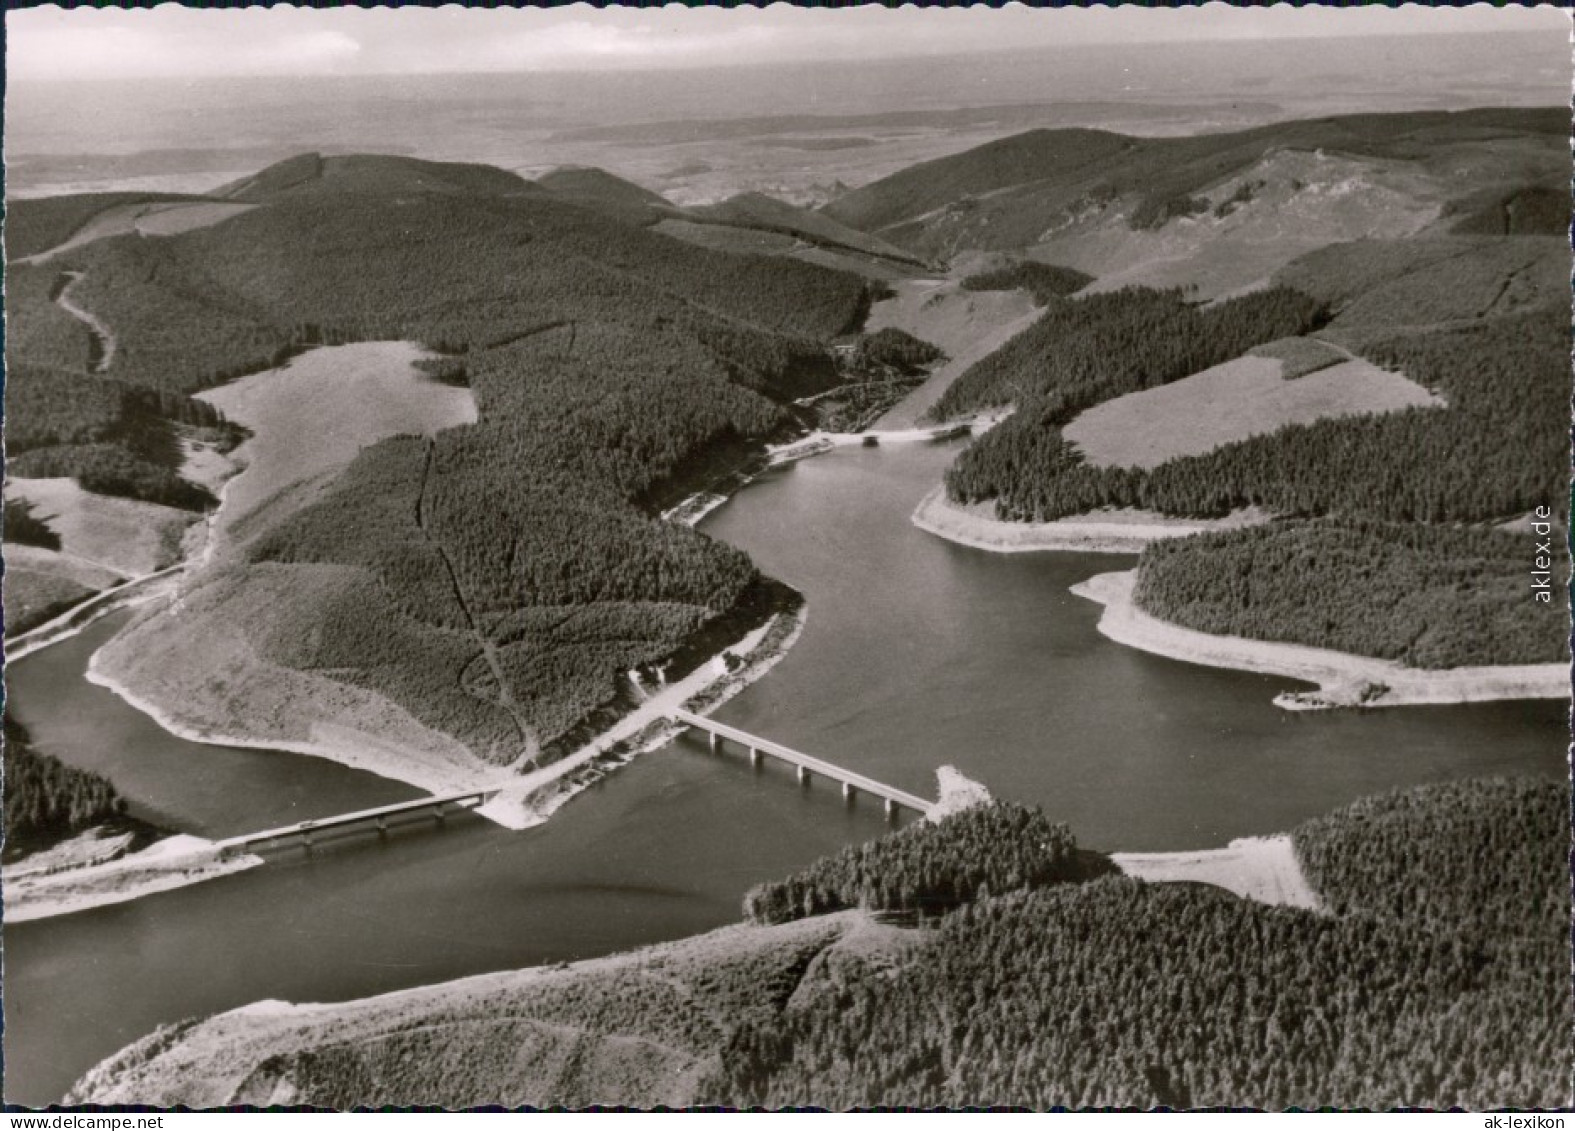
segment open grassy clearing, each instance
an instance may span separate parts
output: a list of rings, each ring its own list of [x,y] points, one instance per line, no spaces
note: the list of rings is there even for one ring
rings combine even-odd
[[[1111,290],[1130,285],[1195,287],[1199,297],[1215,297],[1253,287],[1298,256],[1329,244],[1362,237],[1399,238],[1417,233],[1435,223],[1443,207],[1442,197],[1426,179],[1398,162],[1282,150],[1210,188],[1197,196],[1208,208],[1194,216],[1177,217],[1155,230],[1132,230],[1126,210],[1097,209],[1078,214],[1058,230],[1047,231],[1034,256],[1092,271],[1099,276],[1090,291]]]
[[[33,505],[34,514],[59,534],[63,554],[125,576],[136,576],[164,568],[178,560],[182,535],[197,516],[177,508],[88,493],[70,478],[33,479],[12,478],[6,485],[6,496],[25,498]]]
[[[217,530],[221,538],[269,501],[293,487],[341,470],[365,447],[387,437],[402,434],[428,434],[476,420],[475,402],[468,389],[437,383],[415,368],[413,363],[428,354],[408,342],[375,342],[314,350],[277,369],[254,374],[199,396],[255,434],[234,453],[246,469],[228,484]]]
[[[1225,363],[1169,385],[1130,394],[1088,409],[1062,431],[1092,465],[1152,468],[1173,459],[1203,454],[1223,445],[1273,431],[1290,424],[1304,424],[1327,417],[1394,412],[1414,407],[1443,407],[1443,399],[1403,377],[1362,360],[1348,360],[1289,381],[1282,377],[1282,362],[1278,358],[1249,356]]]
[[[28,257],[26,261],[43,263],[71,250],[102,239],[135,233],[147,236],[166,236],[210,226],[252,209],[255,204],[197,201],[193,202],[143,202],[114,205],[93,216],[61,243]]]
[[[145,236],[159,236],[172,235],[213,225],[250,210],[256,206],[243,203],[209,202],[146,206],[134,221],[135,230]]]
[[[1223,849],[1154,853],[1116,853],[1110,859],[1127,875],[1150,882],[1184,882],[1209,884],[1267,905],[1321,909],[1321,901],[1302,870],[1289,835],[1236,839]]]
[[[7,636],[15,636],[45,622],[97,591],[84,586],[64,576],[19,567],[10,561],[12,547],[8,545],[6,551],[7,563],[0,589],[3,593],[4,625]]]
[[[975,292],[962,290],[955,280],[914,279],[894,282],[895,297],[873,304],[865,329],[871,333],[887,328],[898,328],[939,346],[947,358],[922,385],[876,423],[876,427],[887,430],[918,427],[921,418],[961,374],[1031,324],[1040,312],[1032,298],[1023,291]]]

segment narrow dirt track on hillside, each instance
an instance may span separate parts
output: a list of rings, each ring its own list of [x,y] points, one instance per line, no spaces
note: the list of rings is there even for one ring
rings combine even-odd
[[[71,271],[63,274],[55,289],[54,298],[56,305],[83,323],[88,329],[94,340],[94,346],[89,359],[89,369],[95,373],[102,373],[107,370],[115,355],[117,343],[113,333],[107,325],[90,312],[79,306],[71,299],[70,292],[83,276],[81,272]]]

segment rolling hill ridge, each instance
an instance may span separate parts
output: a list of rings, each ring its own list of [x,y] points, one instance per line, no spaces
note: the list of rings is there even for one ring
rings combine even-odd
[[[707,626],[768,615],[768,590],[743,554],[653,516],[671,481],[720,453],[737,453],[794,423],[786,402],[836,381],[826,342],[860,328],[872,296],[863,280],[803,262],[707,251],[500,171],[395,158],[305,156],[273,166],[231,191],[257,206],[216,224],[159,238],[126,234],[77,246],[49,264],[19,267],[8,294],[13,320],[35,329],[11,340],[11,399],[32,417],[13,449],[12,475],[71,476],[112,489],[140,475],[172,502],[182,454],[172,442],[149,450],[147,435],[172,435],[182,412],[213,428],[224,423],[189,394],[280,363],[298,351],[353,342],[409,339],[443,355],[433,369],[471,388],[481,419],[426,440],[397,438],[372,447],[301,511],[280,510],[191,584],[183,620],[151,614],[118,640],[104,660],[128,684],[153,681],[194,727],[240,725],[188,663],[192,632],[223,631],[245,647],[259,689],[275,669],[380,697],[471,750],[478,767],[545,758],[598,708],[612,704],[628,668],[669,655]],[[114,332],[117,349],[95,373],[80,322],[60,316],[50,289],[70,271],[72,298]],[[125,404],[146,405],[152,428],[124,428]],[[281,716],[258,723],[299,735],[313,723]],[[82,416],[76,389],[94,390],[95,415]],[[263,614],[250,590],[275,594]]]
[[[825,214],[933,260],[969,250],[1018,251],[1097,275],[1106,287],[1129,283],[1196,286],[1208,296],[1261,279],[1296,256],[1328,243],[1362,237],[1390,237],[1430,228],[1501,226],[1505,201],[1520,201],[1516,231],[1567,231],[1567,111],[1506,109],[1351,116],[1286,122],[1234,133],[1143,139],[1094,130],[1035,130],[903,170],[827,204]]]

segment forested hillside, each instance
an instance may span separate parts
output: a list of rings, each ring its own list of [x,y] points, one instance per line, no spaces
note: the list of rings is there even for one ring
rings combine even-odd
[[[503,195],[539,193],[542,189],[518,175],[496,167],[474,163],[434,162],[405,156],[374,154],[323,155],[309,152],[277,163],[252,176],[218,189],[213,195],[232,200],[266,203],[286,197],[311,196],[336,196],[368,192],[383,194],[394,193],[473,195]]]
[[[1567,305],[1570,255],[1568,240],[1559,237],[1471,238],[1430,236],[1403,240],[1367,239],[1336,244],[1295,259],[1275,274],[1275,282],[1318,296],[1335,313],[1328,335],[1358,350],[1377,336],[1388,336],[1398,331],[1461,328],[1477,323]]]
[[[854,433],[870,428],[884,414],[927,380],[929,368],[944,357],[939,347],[890,325],[877,331],[860,335],[848,348],[837,351],[839,384],[822,394],[799,403],[812,407],[821,429],[835,433]]]
[[[1154,543],[1143,551],[1134,599],[1146,612],[1202,632],[1283,641],[1399,661],[1409,666],[1436,669],[1487,664],[1531,664],[1569,658],[1569,625],[1563,584],[1550,583],[1551,604],[1536,602],[1530,588],[1531,541],[1527,535],[1477,527],[1322,520],[1304,523],[1287,523]]]
[[[89,491],[195,510],[207,508],[217,502],[208,490],[181,477],[182,455],[177,429],[181,427],[228,450],[245,434],[209,405],[177,392],[64,370],[20,365],[8,370],[5,392],[7,466],[9,475],[27,478],[72,477]]]
[[[1332,328],[1362,327],[1364,356],[1439,393],[1449,406],[1377,416],[1329,419],[1284,429],[1147,469],[1089,466],[1058,431],[1071,412],[1131,388],[1127,372],[1168,373],[1137,329],[1123,341],[1096,322],[1087,343],[1054,327],[1069,320],[1056,312],[962,377],[939,407],[944,414],[1014,399],[1018,382],[1031,393],[1048,387],[1048,396],[1024,395],[1017,416],[968,450],[947,477],[949,493],[961,502],[994,498],[1001,518],[1043,521],[1109,506],[1133,506],[1193,517],[1218,517],[1242,506],[1259,505],[1281,513],[1359,515],[1398,521],[1484,521],[1516,516],[1564,496],[1566,434],[1560,422],[1567,400],[1569,340],[1565,308],[1542,299],[1525,312],[1490,318],[1449,320],[1442,326],[1397,333],[1392,327],[1410,312],[1425,323],[1417,274],[1408,288],[1395,290],[1389,276],[1349,282],[1350,294],[1323,283],[1329,301],[1343,303]],[[1380,257],[1353,244],[1339,260],[1346,270],[1324,269],[1321,275],[1349,278]],[[1314,278],[1310,267],[1287,274],[1305,284]],[[1098,347],[1107,340],[1114,346],[1107,357]],[[1428,290],[1445,291],[1445,277]]]
[[[271,654],[297,668],[334,670],[362,685],[391,695],[425,721],[502,760],[531,744],[550,743],[613,693],[615,675],[668,654],[701,624],[735,606],[757,575],[745,555],[680,526],[652,522],[636,504],[690,455],[726,438],[767,435],[787,418],[778,405],[729,380],[722,364],[690,339],[591,323],[544,332],[472,359],[469,377],[483,419],[430,440],[392,439],[363,452],[327,498],[261,538],[249,551],[254,562],[351,565],[377,583],[348,589],[309,611],[325,620],[324,631],[271,630]],[[367,601],[387,615],[367,618]]]
[[[113,192],[57,196],[6,201],[4,232],[5,255],[9,266],[14,266],[16,260],[41,254],[63,243],[95,217],[113,208],[125,205],[174,201],[192,201],[204,198],[183,195],[135,192]]]
[[[97,774],[68,767],[55,758],[32,747],[25,729],[8,715],[4,715],[4,827],[5,855],[8,860],[24,853],[41,849],[93,826],[124,814],[125,804],[109,781]]]
[[[950,893],[939,927],[904,929],[845,912],[723,932],[559,972],[530,970],[305,1011],[224,1015],[150,1036],[103,1064],[72,1095],[88,1102],[154,1095],[163,1103],[227,1104],[287,1086],[301,1104],[621,1103],[783,1107],[1029,1107],[1559,1108],[1570,1103],[1568,789],[1563,783],[1490,780],[1449,783],[1369,798],[1294,830],[1296,850],[1330,913],[1261,905],[1200,884],[1147,884],[1121,876],[1079,880],[1062,872],[1071,835],[1042,816],[1010,805],[968,810],[817,863],[777,886],[799,901],[816,883],[847,884],[857,902],[880,906],[873,870],[895,867],[907,883]],[[572,1034],[576,1056],[561,1061],[563,1033]]]
[[[1133,137],[1087,129],[1034,130],[908,168],[840,197],[824,209],[833,218],[929,257],[967,248],[1014,251],[1053,240],[1058,231],[1094,218],[1114,221],[1130,230],[1158,230],[1178,220],[1249,202],[1255,173],[1281,154],[1305,154],[1348,162],[1376,173],[1401,168],[1455,200],[1452,220],[1503,231],[1499,201],[1522,201],[1537,209],[1535,190],[1567,163],[1568,111],[1562,108],[1354,115],[1278,123],[1238,132],[1177,137]],[[1509,230],[1558,230],[1556,201],[1547,201],[1549,218],[1510,220]]]
[[[3,542],[33,546],[51,550],[59,550],[61,545],[59,535],[33,513],[32,505],[25,499],[7,500],[0,511],[0,520],[3,524]]]
[[[1321,325],[1326,316],[1320,302],[1289,288],[1273,288],[1208,308],[1190,304],[1177,292],[1134,288],[1054,303],[1036,323],[964,373],[939,400],[931,414],[940,421],[986,408],[1014,404],[1023,419],[1050,425],[1064,424],[1085,408],[1120,395],[1165,384],[1242,354],[1251,347],[1280,337],[1297,335]],[[1010,441],[988,440],[971,451]]]
[[[1105,166],[1139,144],[1133,139],[1098,129],[1035,130],[989,143],[966,152],[912,166],[838,198],[822,211],[853,227],[872,232],[890,228],[904,220],[923,215],[960,200],[981,196],[1007,187],[1057,177],[1067,177]]]
[[[892,975],[875,973],[771,1018],[741,1026],[704,1095],[712,1102],[742,1106],[964,1106],[1009,1102],[1029,1107],[1511,1107],[1560,1106],[1569,1102],[1568,943],[1568,790],[1559,784],[1493,781],[1449,784],[1363,801],[1297,831],[1295,843],[1334,915],[1258,905],[1203,887],[1148,885],[1118,877],[977,901],[948,917],[933,939]]]
[[[915,259],[909,252],[859,230],[840,223],[827,215],[802,209],[759,193],[745,193],[711,205],[695,206],[685,210],[686,215],[703,222],[784,234],[813,245],[854,251],[877,257],[915,263]]]
[[[369,449],[308,508],[276,525],[246,549],[242,566],[301,569],[292,600],[272,610],[268,624],[235,624],[272,662],[380,692],[426,724],[459,737],[479,757],[499,764],[547,756],[595,709],[613,700],[628,668],[669,655],[702,627],[728,615],[757,619],[767,613],[755,570],[741,553],[651,516],[667,482],[709,453],[760,440],[791,424],[786,402],[837,383],[828,341],[860,328],[872,297],[861,279],[794,260],[714,253],[655,233],[604,207],[582,207],[563,198],[587,187],[583,176],[551,192],[499,170],[385,158],[302,156],[229,188],[258,207],[214,225],[165,238],[113,237],[70,249],[8,293],[14,319],[35,329],[11,342],[10,406],[28,421],[12,432],[12,474],[76,476],[89,489],[199,508],[212,503],[205,491],[178,478],[177,424],[234,438],[214,412],[188,395],[320,344],[410,339],[442,353],[441,374],[474,390],[481,421],[426,440],[396,438]],[[114,352],[95,364],[83,323],[53,304],[60,278],[71,278],[71,299],[114,333]]]
[[[970,232],[990,246],[1032,221],[1052,246],[1062,228],[1115,207],[1129,228],[1172,232],[1153,254],[1175,260],[1185,248],[1208,249],[1207,227],[1258,207],[1265,184],[1242,170],[1273,158],[1281,210],[1296,209],[1303,176],[1345,176],[1343,191],[1377,193],[1346,226],[1307,227],[1325,244],[1282,264],[1263,290],[1199,305],[1188,291],[1121,290],[1070,301],[1052,296],[1041,321],[960,376],[933,409],[940,419],[1010,404],[1014,413],[967,449],[945,476],[954,503],[990,503],[1003,521],[1046,522],[1109,508],[1134,508],[1187,518],[1216,518],[1253,506],[1289,520],[1328,517],[1369,525],[1318,524],[1295,534],[1233,534],[1148,556],[1138,599],[1150,611],[1205,630],[1348,649],[1429,667],[1557,660],[1567,655],[1554,609],[1515,600],[1509,580],[1530,547],[1443,531],[1409,532],[1403,524],[1503,523],[1545,505],[1561,515],[1568,490],[1569,276],[1567,173],[1550,161],[1554,114],[1526,110],[1360,117],[1286,123],[1233,135],[1140,140],[1080,162],[1091,138],[1033,134],[903,172],[838,204],[893,240],[910,230],[967,247]],[[1264,346],[1287,358],[1287,379],[1357,356],[1429,388],[1443,405],[1295,423],[1150,467],[1091,465],[1061,431],[1080,411],[1124,394],[1166,383]],[[1373,159],[1409,169],[1411,203],[1408,238],[1370,238],[1381,210]],[[1313,588],[1338,606],[1326,608],[1302,589],[1258,593],[1269,564],[1293,544]],[[1133,248],[1113,237],[1083,226],[1078,248]],[[1416,602],[1433,599],[1459,616],[1450,630],[1442,613],[1418,622]],[[1485,587],[1469,602],[1436,578]],[[1416,583],[1411,601],[1390,600],[1404,576]],[[1199,223],[1175,235],[1174,218],[1194,215]],[[1238,563],[1240,573],[1213,568],[1220,554]],[[1312,162],[1283,156],[1316,145]],[[958,198],[964,184],[988,199]],[[1355,541],[1374,552],[1365,569]],[[1281,235],[1299,222],[1286,210]],[[1043,209],[1069,209],[1059,221]]]
[[[936,824],[925,820],[879,840],[847,848],[782,881],[759,885],[746,894],[745,914],[754,923],[772,924],[852,907],[940,915],[980,898],[1081,878],[1084,868],[1068,826],[1051,823],[1040,810],[1000,802],[966,809]]]
[[[1474,235],[1528,235],[1535,234],[1568,236],[1571,220],[1571,202],[1568,194],[1544,186],[1532,185],[1503,190],[1489,190],[1477,196],[1454,203],[1450,212],[1458,217],[1450,230],[1456,233]]]
[[[120,345],[104,376],[190,392],[269,365],[299,348],[330,342],[408,337],[446,353],[501,345],[557,323],[609,321],[626,325],[673,324],[723,356],[759,384],[782,376],[794,361],[816,357],[815,342],[859,325],[866,301],[861,281],[797,261],[716,255],[545,196],[390,195],[350,192],[284,198],[218,225],[163,240],[109,239],[71,252],[66,266],[85,272],[72,295],[115,330]]]
[[[1555,661],[1567,654],[1562,606],[1534,605],[1526,597],[1529,538],[1397,525],[1409,523],[1495,523],[1548,505],[1559,515],[1567,492],[1568,315],[1547,307],[1541,312],[1376,340],[1364,352],[1442,395],[1448,406],[1295,425],[1148,469],[1090,466],[1055,426],[1018,414],[970,448],[947,474],[948,491],[959,500],[994,498],[1001,518],[1043,521],[1109,507],[1133,507],[1192,517],[1220,517],[1242,507],[1259,506],[1281,515],[1376,520],[1359,535],[1341,525],[1319,524],[1298,534],[1239,532],[1154,549],[1140,564],[1139,602],[1150,611],[1200,629],[1338,648],[1430,666]],[[1266,536],[1283,552],[1296,542],[1304,583],[1296,587],[1265,583],[1271,561]],[[1416,636],[1418,602],[1440,601],[1426,640]],[[1389,600],[1407,577],[1417,586],[1405,603]],[[1241,575],[1219,568],[1219,556],[1240,560]],[[1453,593],[1441,578],[1472,587],[1471,594]],[[1445,606],[1466,618],[1445,629]],[[1309,585],[1333,602],[1328,608],[1309,595]]]
[[[537,178],[535,183],[553,193],[579,205],[606,211],[627,222],[643,226],[653,224],[665,217],[680,215],[680,210],[660,195],[603,170],[591,167],[565,166]]]
[[[961,287],[968,291],[995,291],[1021,289],[1028,291],[1039,306],[1046,306],[1054,299],[1069,296],[1094,281],[1092,276],[1073,269],[1030,260],[1024,260],[966,276],[961,280]]]
[[[1545,944],[1569,928],[1570,898],[1567,862],[1569,791],[1554,784],[1521,778],[1500,778],[1443,783],[1366,797],[1337,812],[1302,824],[1293,836],[1298,858],[1329,909],[1336,915],[1412,920],[1443,934],[1457,928],[1475,945],[1512,948],[1517,940],[1531,937]],[[1494,925],[1509,922],[1516,925],[1500,935]]]

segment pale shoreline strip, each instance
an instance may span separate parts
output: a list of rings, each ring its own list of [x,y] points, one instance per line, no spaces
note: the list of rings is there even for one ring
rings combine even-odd
[[[1290,834],[1243,838],[1231,841],[1225,848],[1189,851],[1111,854],[1110,860],[1125,874],[1150,883],[1196,882],[1219,887],[1240,897],[1273,906],[1288,906],[1323,912],[1325,906],[1304,874]]]
[[[534,773],[522,776],[506,776],[503,771],[478,765],[473,773],[456,766],[434,766],[413,756],[395,757],[396,752],[369,739],[365,744],[261,738],[189,726],[174,719],[160,705],[140,695],[99,669],[97,652],[90,660],[83,678],[108,690],[176,737],[196,743],[276,751],[318,757],[405,783],[435,795],[477,789],[502,789],[500,797],[475,811],[506,828],[519,829],[536,826],[546,818],[541,809],[528,803],[527,797],[599,756],[616,743],[665,718],[665,710],[723,684],[729,684],[728,698],[770,669],[797,638],[803,622],[799,612],[796,627],[765,656],[753,656],[777,616],[724,649],[752,657],[739,672],[718,672],[715,657],[625,716],[576,751]],[[558,794],[547,813],[555,811],[579,789]],[[653,748],[669,741],[676,730],[650,744]]]
[[[1266,513],[1248,508],[1218,520],[1176,519],[1154,513],[1130,510],[1099,512],[1039,523],[1001,521],[988,513],[989,504],[960,505],[946,498],[944,486],[938,486],[922,499],[909,519],[915,527],[949,541],[978,549],[1005,553],[1050,551],[1135,554],[1154,541],[1262,524],[1270,520]]]
[[[616,744],[640,737],[639,744],[619,757],[617,765],[670,743],[683,728],[669,720],[667,711],[701,695],[710,696],[704,710],[713,709],[767,673],[784,656],[801,634],[808,608],[801,604],[793,613],[778,613],[722,651],[739,654],[744,662],[737,671],[727,671],[719,653],[618,720],[578,750],[536,772],[499,781],[498,771],[478,765],[473,772],[452,762],[439,766],[365,735],[363,741],[305,741],[229,733],[182,723],[159,705],[101,670],[96,651],[83,672],[85,680],[108,690],[175,737],[196,743],[283,752],[321,758],[410,785],[436,795],[484,788],[501,790],[499,797],[474,811],[513,831],[538,825],[595,781],[561,786],[562,779],[606,754]],[[135,856],[58,873],[54,887],[61,889],[67,877],[77,894],[28,897],[5,915],[14,921],[45,917],[136,898],[262,864],[258,856],[234,856],[193,866],[163,867],[117,889],[81,894],[83,887],[122,878],[135,859],[145,864],[178,843],[199,856],[208,842],[180,835],[161,840]],[[107,613],[169,595],[151,585],[165,578],[178,579],[210,563],[215,547],[212,528],[238,475],[231,474],[220,487],[220,506],[203,526],[206,536],[191,559],[89,598],[55,620],[18,638],[7,663],[73,636]],[[663,515],[692,526],[730,499],[730,494],[699,494]],[[907,442],[931,436],[914,433],[894,438]],[[70,621],[91,607],[92,615],[75,624]],[[787,632],[769,640],[787,617]]]
[[[499,796],[476,811],[511,830],[538,826],[574,797],[595,783],[599,778],[547,791],[568,775],[608,754],[617,744],[639,739],[636,746],[621,753],[609,768],[621,767],[639,755],[653,752],[674,740],[685,727],[669,718],[671,710],[707,693],[713,696],[701,712],[708,712],[762,677],[784,657],[800,635],[807,615],[804,604],[792,613],[778,613],[722,651],[739,655],[744,661],[737,671],[726,671],[720,653],[675,683],[662,688],[580,749],[542,769],[507,782]],[[768,638],[787,619],[787,632],[773,643]]]
[[[1395,662],[1313,647],[1204,633],[1165,621],[1138,609],[1133,599],[1135,570],[1100,574],[1071,588],[1073,593],[1105,606],[1097,629],[1112,641],[1158,655],[1202,665],[1272,675],[1320,685],[1317,692],[1286,692],[1275,697],[1274,704],[1290,711],[1333,707],[1375,707],[1454,704],[1500,700],[1568,699],[1571,693],[1570,668],[1564,664],[1482,666],[1435,670],[1411,668]]]
[[[159,705],[131,690],[122,683],[104,673],[98,666],[98,652],[90,658],[84,674],[86,681],[111,691],[134,709],[147,716],[174,737],[200,744],[275,751],[324,758],[352,768],[370,772],[437,794],[492,787],[495,783],[493,776],[485,773],[460,774],[455,767],[431,766],[412,757],[393,761],[388,748],[373,749],[370,740],[364,749],[345,742],[319,742],[266,738],[228,733],[186,725],[174,719]]]
[[[105,863],[67,869],[40,876],[19,877],[5,883],[4,916],[8,923],[33,921],[120,903],[262,866],[263,858],[247,854],[234,854],[221,858],[214,843],[198,837],[180,835],[160,840],[139,852]]]
[[[616,743],[651,730],[639,746],[618,759],[616,766],[670,743],[683,728],[667,719],[669,709],[701,695],[714,694],[704,710],[713,709],[765,674],[784,657],[802,631],[806,612],[802,605],[796,612],[778,614],[725,649],[745,657],[743,667],[729,673],[716,656],[624,717],[579,750],[537,772],[499,782],[495,775],[478,775],[479,787],[503,789],[498,798],[473,811],[512,831],[538,826],[595,780],[564,786],[542,797],[547,788],[606,753]],[[230,855],[220,860],[213,842],[178,834],[155,843],[138,854],[6,884],[5,918],[14,922],[40,919],[127,901],[249,869],[266,862],[256,855]],[[173,722],[160,709],[94,669],[91,659],[85,678],[108,689],[173,735],[190,741],[288,752],[320,757],[411,784],[435,794],[473,788],[470,782],[458,786],[429,772],[410,772],[434,769],[403,761],[396,767],[374,752],[344,744],[306,743],[211,735]],[[781,627],[784,617],[789,619],[786,633],[768,644],[773,627]]]
[[[116,612],[170,595],[158,584],[164,581],[175,582],[187,567],[184,562],[128,581],[91,595],[53,619],[4,642],[5,663],[19,661],[36,652],[75,636],[98,621]]]

